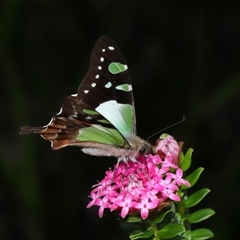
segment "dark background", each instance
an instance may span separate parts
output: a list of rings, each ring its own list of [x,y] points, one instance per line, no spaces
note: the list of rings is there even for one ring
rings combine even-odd
[[[215,234],[215,239],[239,239],[240,190],[239,186],[240,152],[240,14],[240,2],[234,1],[182,1],[115,1],[111,0],[93,1],[86,0],[65,2],[43,1],[0,1],[0,88],[1,92],[0,185],[0,239],[129,239],[120,227],[120,221],[116,215],[108,213],[100,220],[96,208],[86,209],[91,186],[103,177],[105,171],[115,163],[116,159],[91,157],[82,153],[79,148],[70,147],[57,151],[51,150],[50,143],[37,136],[18,136],[21,125],[40,126],[48,123],[52,116],[59,111],[62,99],[76,91],[88,69],[90,55],[96,41],[103,35],[111,37],[121,48],[127,60],[134,88],[135,102],[137,117],[138,135],[145,139],[153,133],[181,119],[183,113],[188,117],[185,122],[166,131],[185,143],[184,152],[190,147],[194,148],[192,172],[195,168],[202,166],[205,170],[200,180],[193,190],[197,190],[204,187],[210,188],[211,192],[196,209],[203,207],[212,207],[217,215],[197,226],[210,228]],[[156,141],[157,136],[151,140]]]

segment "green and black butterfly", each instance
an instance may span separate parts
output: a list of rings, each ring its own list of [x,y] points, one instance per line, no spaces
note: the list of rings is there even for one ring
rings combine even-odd
[[[84,153],[96,156],[112,156],[117,157],[119,161],[126,161],[130,160],[135,161],[137,156],[141,154],[145,155],[153,152],[153,147],[147,142],[136,136],[136,121],[132,87],[127,65],[124,57],[120,49],[110,38],[103,36],[98,41],[95,46],[91,55],[90,68],[79,88],[77,94],[73,94],[63,100],[63,103],[59,113],[55,115],[47,125],[40,127],[31,127],[25,126],[21,128],[20,134],[38,133],[45,139],[51,141],[51,147],[56,150],[66,146],[71,146],[73,145],[82,147]]]

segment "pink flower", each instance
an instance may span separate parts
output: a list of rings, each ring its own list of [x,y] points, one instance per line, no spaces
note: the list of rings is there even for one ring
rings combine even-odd
[[[187,180],[183,179],[182,180],[183,172],[181,168],[179,168],[176,170],[176,174],[171,173],[167,173],[168,176],[171,176],[172,179],[175,179],[173,182],[180,186],[180,185],[184,184],[182,185],[190,186],[190,184]]]
[[[137,204],[133,201],[132,195],[129,193],[127,193],[125,197],[123,199],[119,200],[116,201],[115,204],[120,207],[121,207],[121,217],[124,218],[125,218],[127,214],[128,214],[130,209],[135,205]]]
[[[99,217],[103,217],[104,209],[110,209],[110,211],[118,211],[121,217],[125,219],[126,215],[139,213],[142,219],[146,219],[150,213],[157,211],[170,204],[170,201],[179,201],[181,200],[177,193],[179,187],[183,184],[188,186],[188,182],[182,178],[183,172],[177,165],[177,161],[179,152],[180,151],[176,141],[171,136],[167,136],[164,140],[161,140],[156,148],[160,155],[147,155],[145,156],[139,155],[135,161],[120,162],[114,166],[114,169],[106,171],[106,175],[103,180],[93,186],[93,189],[90,194],[91,201],[86,207],[99,206]]]
[[[180,152],[180,148],[178,144],[175,139],[171,136],[166,134],[162,134],[160,137],[161,140],[158,143],[156,150],[159,154],[161,157],[161,154],[166,155],[164,156],[171,155],[173,165],[178,163],[178,157]]]
[[[166,188],[163,192],[163,197],[167,197],[175,201],[180,201],[181,200],[179,196],[175,193],[174,192],[174,191],[169,188],[169,189]]]
[[[109,203],[108,198],[109,197],[105,196],[102,198],[98,198],[96,202],[96,205],[100,206],[99,210],[98,214],[99,212],[99,214],[100,219],[103,215],[104,210],[105,208],[109,208]]]
[[[146,219],[147,218],[149,214],[149,210],[151,209],[155,209],[158,205],[159,201],[160,200],[156,197],[152,199],[148,197],[146,196],[148,195],[143,195],[142,199],[136,204],[135,203],[135,208],[138,209],[140,209],[140,214],[142,218],[142,219]]]

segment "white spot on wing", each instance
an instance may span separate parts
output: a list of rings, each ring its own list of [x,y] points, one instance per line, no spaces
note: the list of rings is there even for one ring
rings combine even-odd
[[[103,48],[102,51],[103,52],[105,52],[107,50]]]
[[[108,48],[109,50],[113,50],[116,49],[112,46],[109,46]]]
[[[70,96],[77,97],[77,92],[76,94],[73,94]]]
[[[100,61],[103,62],[104,60],[103,56],[102,58],[101,56]]]
[[[98,73],[95,77],[97,80],[99,78],[99,74]]]
[[[98,69],[101,70],[102,70],[102,68],[99,64]]]
[[[84,92],[86,95],[89,91],[90,90],[84,90]]]
[[[112,85],[111,81],[110,83],[109,81],[106,85],[105,83],[105,88],[110,88]]]
[[[91,86],[92,87],[94,88],[96,85],[96,83],[92,83]]]

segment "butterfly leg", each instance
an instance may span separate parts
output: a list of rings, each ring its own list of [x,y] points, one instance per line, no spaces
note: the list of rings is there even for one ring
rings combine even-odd
[[[118,157],[117,163],[117,167],[120,162],[124,162],[124,163],[128,164],[129,161],[136,162],[137,162],[137,160],[135,156],[120,156],[122,157]]]

